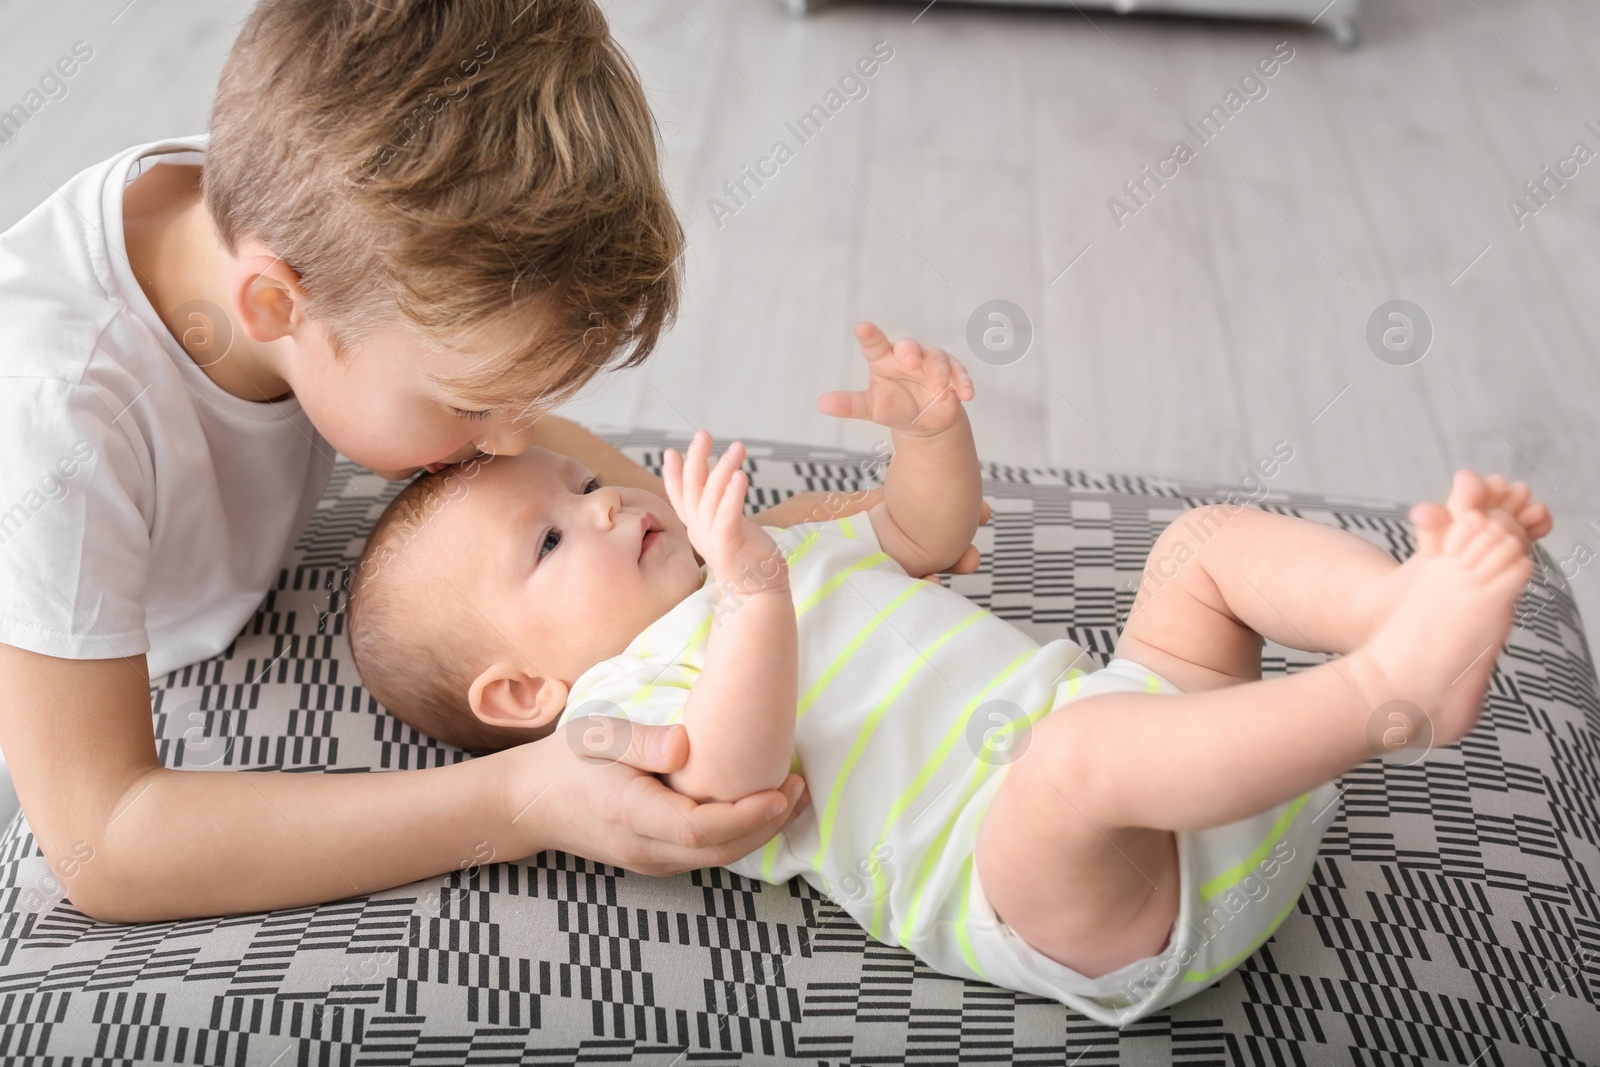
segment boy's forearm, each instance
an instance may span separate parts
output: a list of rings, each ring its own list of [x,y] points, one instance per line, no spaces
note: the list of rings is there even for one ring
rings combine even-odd
[[[94,859],[82,867],[95,878],[79,908],[103,921],[148,922],[302,906],[380,891],[452,870],[531,855],[527,835],[505,818],[502,752],[446,767],[405,771],[339,774],[155,769],[136,781],[115,804]]]
[[[982,506],[982,476],[971,427],[964,409],[947,429],[935,435],[925,437],[893,432],[893,455],[885,478],[883,506],[901,535],[922,554],[926,574],[944,570],[955,562],[971,543],[979,524]]]
[[[701,675],[695,683],[685,707],[684,722],[689,734],[689,757],[682,769],[666,776],[668,786],[699,801],[728,801],[781,785],[789,773],[793,752],[798,679],[798,637],[792,597],[787,585],[738,598],[720,591]]]

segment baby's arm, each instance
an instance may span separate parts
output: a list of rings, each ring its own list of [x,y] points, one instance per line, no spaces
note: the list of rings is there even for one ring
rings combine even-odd
[[[707,475],[707,458],[712,440],[704,431],[697,433],[681,462],[675,450],[667,451],[663,463],[667,495],[712,574],[712,620],[703,668],[687,699],[683,719],[689,734],[689,757],[681,769],[665,777],[673,790],[700,801],[729,800],[782,784],[792,760],[798,680],[798,635],[786,560],[766,530],[742,513],[747,479],[738,468],[744,455],[742,443],[734,442]]]
[[[884,499],[868,511],[883,550],[913,576],[943,571],[962,556],[976,532],[983,503],[981,471],[971,430],[962,402],[974,396],[971,379],[959,362],[939,348],[925,348],[909,337],[893,344],[874,324],[860,323],[855,331],[872,374],[867,390],[831,392],[819,398],[819,408],[827,414],[873,421],[891,430],[893,455],[885,480]]]

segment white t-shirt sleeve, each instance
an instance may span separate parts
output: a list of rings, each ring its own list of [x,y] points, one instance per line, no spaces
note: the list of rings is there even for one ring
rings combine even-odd
[[[134,656],[150,650],[144,611],[150,542],[145,470],[151,458],[121,427],[119,416],[93,388],[46,378],[8,378],[0,395],[0,571],[0,642],[48,655],[77,660]]]

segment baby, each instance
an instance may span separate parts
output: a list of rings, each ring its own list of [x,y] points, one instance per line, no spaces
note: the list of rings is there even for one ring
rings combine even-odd
[[[963,403],[975,395],[969,374],[952,356],[861,324],[856,330],[871,376],[866,390],[824,394],[821,411],[884,425],[894,441],[882,499],[869,510],[781,530],[744,517],[743,447],[736,442],[711,466],[708,434],[662,460],[668,500],[644,490],[601,486],[578,462],[544,450],[428,475],[407,488],[378,523],[352,593],[351,641],[363,679],[390,711],[428,733],[474,748],[502,748],[573,724],[566,737],[602,755],[625,750],[629,722],[684,722],[691,756],[667,784],[696,799],[733,799],[780,784],[792,767],[806,778],[814,803],[761,850],[725,866],[774,884],[799,875],[830,896],[878,940],[905,946],[936,970],[1053,998],[1099,1021],[1120,1026],[1214,984],[1271,934],[1297,900],[1335,806],[1338,775],[1398,745],[1453,744],[1471,729],[1549,516],[1524,485],[1459,471],[1447,503],[1413,506],[1419,548],[1403,566],[1357,535],[1238,504],[1195,507],[1177,516],[1151,549],[1141,594],[1106,667],[1068,639],[1040,643],[952,590],[914,577],[948,567],[973,539],[981,508],[981,472]],[[1340,657],[1285,677],[1261,680],[1262,638]]]

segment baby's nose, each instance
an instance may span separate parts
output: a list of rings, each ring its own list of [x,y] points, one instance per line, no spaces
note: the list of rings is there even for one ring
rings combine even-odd
[[[616,526],[616,513],[621,507],[620,495],[613,489],[602,487],[591,494],[596,500],[594,507],[598,527],[603,530],[608,530]]]

